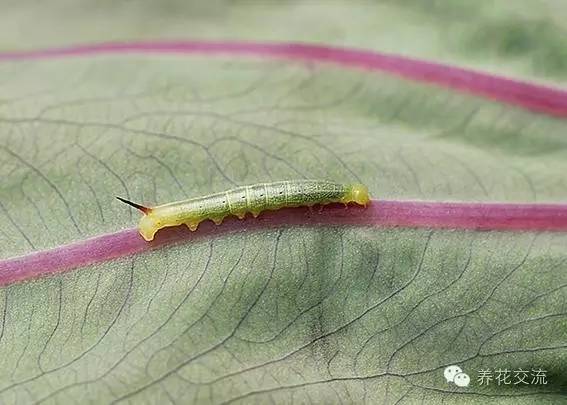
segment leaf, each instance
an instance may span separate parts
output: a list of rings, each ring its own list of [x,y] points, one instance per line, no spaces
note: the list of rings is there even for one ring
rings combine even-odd
[[[434,0],[398,0],[314,2],[275,1],[259,4],[253,1],[234,1],[220,0],[201,2],[170,0],[165,4],[147,0],[117,3],[113,1],[53,1],[47,2],[13,2],[2,8],[0,50],[15,50],[62,46],[69,43],[108,42],[127,39],[148,40],[167,40],[185,38],[212,40],[278,41],[311,42],[367,49],[474,67],[503,74],[565,84],[567,77],[567,54],[564,43],[567,26],[565,1],[559,0],[544,0],[533,2],[499,2],[495,4],[493,0],[460,1]],[[21,21],[35,21],[33,29],[21,29]]]
[[[199,403],[391,403],[436,402],[505,403],[559,402],[565,400],[567,374],[566,253],[567,234],[558,232],[489,232],[363,227],[301,227],[291,226],[212,236],[82,268],[74,272],[5,287],[1,293],[0,365],[1,403],[137,403],[144,402]],[[367,183],[376,198],[529,202],[564,202],[567,171],[565,121],[436,86],[337,65],[235,55],[99,54],[74,58],[3,62],[0,116],[1,205],[0,254],[7,258],[134,226],[138,215],[113,199],[116,194],[140,202],[161,203],[260,181],[308,177]],[[480,386],[476,378],[480,369],[544,369],[549,384]],[[445,383],[443,369],[456,363],[473,378],[467,389]]]

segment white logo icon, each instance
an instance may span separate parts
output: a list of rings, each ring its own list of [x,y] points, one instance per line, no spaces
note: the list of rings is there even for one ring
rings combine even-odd
[[[454,382],[454,378],[456,374],[462,373],[462,369],[459,366],[453,365],[446,367],[444,371],[444,375],[448,383],[450,382]]]
[[[459,386],[460,387],[466,387],[469,385],[470,381],[470,376],[465,373],[459,373],[455,375],[454,380],[455,385]]]
[[[463,371],[460,367],[455,365],[452,365],[445,368],[444,372],[444,376],[446,379],[447,383],[453,382],[456,385],[460,387],[467,387],[470,383],[470,377],[465,373]]]

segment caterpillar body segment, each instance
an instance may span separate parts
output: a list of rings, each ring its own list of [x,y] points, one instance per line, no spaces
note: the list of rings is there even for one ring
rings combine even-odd
[[[276,210],[287,207],[311,206],[318,204],[342,203],[347,204],[352,202],[366,207],[370,200],[367,187],[361,184],[344,185],[327,181],[315,180],[297,180],[270,183],[263,183],[235,188],[227,191],[177,202],[170,203],[149,208],[117,197],[120,200],[141,210],[144,214],[139,223],[139,232],[146,241],[153,240],[155,233],[161,228],[185,224],[193,231],[197,229],[199,223],[207,219],[212,220],[216,225],[220,224],[225,217],[231,215],[243,219],[248,212],[255,217],[265,210]]]

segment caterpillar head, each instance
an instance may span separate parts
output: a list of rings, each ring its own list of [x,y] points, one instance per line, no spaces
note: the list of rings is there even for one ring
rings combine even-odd
[[[361,184],[354,184],[350,186],[347,194],[348,202],[354,202],[360,205],[366,206],[370,202],[370,198],[368,189],[365,185]]]

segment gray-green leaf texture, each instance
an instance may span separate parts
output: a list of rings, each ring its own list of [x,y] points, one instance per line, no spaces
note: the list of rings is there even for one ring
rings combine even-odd
[[[208,237],[77,269],[59,275],[5,287],[0,292],[0,404],[127,403],[290,403],[475,403],[522,404],[567,402],[567,233],[491,232],[363,227],[284,227]],[[123,54],[0,63],[0,258],[4,259],[135,226],[139,215],[114,199],[115,194],[146,203],[168,202],[254,182],[307,177],[368,184],[374,198],[522,202],[566,202],[567,142],[565,121],[432,85],[398,79],[390,75],[325,64],[242,56]],[[553,49],[562,29],[560,20],[546,31],[546,49],[553,54],[544,68],[529,61],[536,47],[511,54],[494,45],[491,49],[498,71],[543,80],[562,81],[565,55]],[[390,12],[374,17],[401,31],[400,41],[436,35],[440,20],[453,18],[459,7],[446,7],[447,14],[425,12],[413,1],[395,6],[385,1],[374,7]],[[6,35],[2,47],[12,49],[61,44],[63,32],[77,31],[76,41],[117,39],[79,24],[83,16],[44,36],[28,34],[29,42],[21,43]],[[256,3],[227,6],[229,26],[218,30],[228,36],[267,40],[257,22],[245,28],[244,20],[269,13]],[[549,384],[478,384],[478,371],[486,369],[545,369]],[[469,54],[442,40],[413,53],[478,66],[480,35],[466,34],[460,43],[472,47]],[[160,20],[144,1],[135,15],[113,16],[106,1],[99,4],[123,38],[143,38],[141,22]],[[446,382],[442,370],[455,363],[471,376],[471,386],[462,389]],[[503,2],[492,11],[484,2],[475,18],[489,26],[504,27]],[[332,24],[322,22],[318,29],[301,25],[309,40],[333,40]],[[318,8],[290,2],[280,7],[311,22]],[[541,2],[519,10],[543,20],[554,1]],[[205,10],[195,18],[212,31],[220,15]],[[7,16],[35,15],[34,7],[11,4]],[[353,18],[365,13],[338,2],[331,9]],[[368,38],[372,19],[366,16],[368,25],[353,28],[352,39]],[[408,13],[423,24],[418,32],[400,27]],[[185,32],[174,17],[176,23],[161,30],[180,36]],[[396,39],[393,33],[380,47],[393,51]],[[56,19],[55,11],[46,14],[47,22]]]

